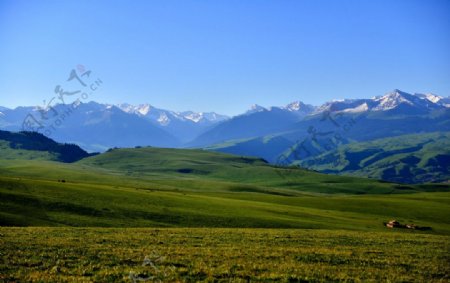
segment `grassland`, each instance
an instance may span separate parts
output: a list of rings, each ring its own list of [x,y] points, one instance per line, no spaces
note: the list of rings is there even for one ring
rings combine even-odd
[[[13,152],[6,148],[0,155],[0,226],[0,282],[133,282],[129,273],[145,276],[151,282],[271,282],[390,281],[445,282],[449,280],[450,201],[449,184],[402,185],[361,178],[327,175],[296,168],[274,167],[259,159],[195,150],[182,150],[147,148],[117,149],[70,164],[47,160],[47,156],[38,152]],[[393,218],[401,222],[433,227],[431,231],[389,230],[382,223]],[[141,265],[146,256],[151,264]]]
[[[26,150],[22,149],[11,149],[9,141],[0,140],[0,155],[1,159],[6,160],[45,160],[43,161],[52,160],[57,160],[56,154],[45,151]]]
[[[0,251],[2,260],[0,264],[0,281],[9,282],[134,282],[129,277],[130,273],[148,278],[150,282],[262,282],[334,282],[339,281],[358,282],[448,282],[450,272],[450,249],[448,236],[439,236],[413,233],[385,232],[360,232],[317,230],[268,229],[161,229],[71,228],[0,228]],[[145,257],[147,265],[143,265]]]
[[[450,194],[446,185],[405,186],[359,178],[326,175],[299,169],[273,167],[258,159],[201,151],[143,148],[114,150],[105,154],[88,158],[74,164],[35,160],[0,161],[0,224],[11,226],[145,227],[236,227],[259,228],[306,228],[384,231],[383,222],[395,218],[402,222],[433,227],[432,234],[450,234]]]

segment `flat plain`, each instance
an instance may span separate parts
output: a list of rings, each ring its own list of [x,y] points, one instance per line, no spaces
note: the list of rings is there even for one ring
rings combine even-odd
[[[0,265],[0,281],[7,282],[132,282],[134,277],[151,282],[343,282],[449,282],[450,254],[449,237],[445,236],[396,231],[374,232],[331,230],[197,228],[120,228],[39,228],[0,228],[0,250],[2,261]]]

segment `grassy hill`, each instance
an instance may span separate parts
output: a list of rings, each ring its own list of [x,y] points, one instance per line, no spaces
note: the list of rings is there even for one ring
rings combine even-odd
[[[361,178],[329,175],[296,168],[274,167],[260,159],[199,150],[163,149],[153,148],[116,149],[72,163],[54,162],[55,154],[37,150],[14,149],[8,146],[0,158],[0,226],[46,226],[42,227],[0,227],[0,252],[5,260],[0,266],[0,282],[131,282],[139,275],[147,279],[165,282],[238,282],[375,281],[408,281],[441,282],[448,278],[448,240],[450,236],[450,184],[402,185]],[[385,228],[383,222],[395,218],[401,222],[431,227],[430,231]],[[155,265],[144,265],[145,257]]]
[[[433,185],[407,186],[360,178],[326,175],[301,169],[274,167],[262,160],[200,150],[138,148],[134,149],[117,149],[70,164],[39,160],[0,160],[0,224],[26,226],[93,226],[116,227],[236,227],[309,228],[364,230],[385,230],[381,222],[394,218],[424,226],[432,226],[434,233],[450,234],[450,222],[446,216],[450,213],[449,185]]]
[[[401,136],[376,140],[368,142],[356,143],[340,146],[335,150],[327,152],[316,157],[311,158],[296,163],[302,166],[328,173],[358,176],[363,176],[395,182],[410,183],[439,182],[445,182],[450,180],[450,133],[447,132],[443,133],[419,134]]]
[[[39,133],[33,132],[17,132],[17,133],[0,130],[0,159],[8,159],[12,160],[21,159],[30,160],[34,159],[41,160],[52,160],[64,162],[74,162],[91,155],[76,145],[72,144],[62,144],[54,141]]]

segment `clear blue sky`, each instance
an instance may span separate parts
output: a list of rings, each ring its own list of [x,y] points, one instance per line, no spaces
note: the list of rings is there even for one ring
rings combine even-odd
[[[91,98],[99,102],[117,103],[126,102],[134,104],[147,102],[158,107],[175,110],[214,111],[231,115],[245,111],[251,104],[256,103],[264,106],[283,105],[295,100],[317,105],[331,99],[369,97],[382,94],[395,88],[411,92],[431,92],[445,96],[450,95],[450,0],[326,1],[263,1],[257,0],[181,1],[44,1],[0,0],[0,105],[11,107],[19,105],[42,105],[42,101],[52,98],[55,86],[65,81],[71,69],[78,64],[83,64],[104,81],[103,88]]]

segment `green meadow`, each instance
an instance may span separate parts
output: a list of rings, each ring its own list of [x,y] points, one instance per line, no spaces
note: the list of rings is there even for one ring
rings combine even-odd
[[[0,255],[0,280],[7,282],[133,282],[139,274],[151,282],[257,282],[394,281],[441,282],[449,279],[450,195],[448,184],[404,185],[363,178],[327,175],[294,167],[274,167],[259,159],[198,150],[145,148],[117,149],[73,163],[61,163],[40,152],[8,149],[4,147],[0,155]],[[428,231],[388,229],[382,224],[391,219],[433,228]],[[141,266],[145,256],[157,261],[157,266]]]
[[[141,282],[145,280],[149,282],[426,282],[449,282],[449,242],[447,236],[394,231],[374,232],[331,230],[208,228],[125,228],[0,228],[0,251],[2,258],[0,265],[0,281],[12,282]],[[132,280],[140,277],[142,281]]]
[[[184,150],[140,148],[136,149],[118,149],[71,164],[38,160],[4,160],[0,162],[1,225],[38,226],[155,227],[237,227],[260,228],[305,228],[371,230],[384,230],[383,222],[394,218],[400,221],[433,227],[433,233],[450,234],[450,220],[447,216],[450,211],[448,185],[436,184],[413,186],[395,184],[360,178],[326,175],[301,169],[274,167],[267,164],[263,160],[197,150]]]

